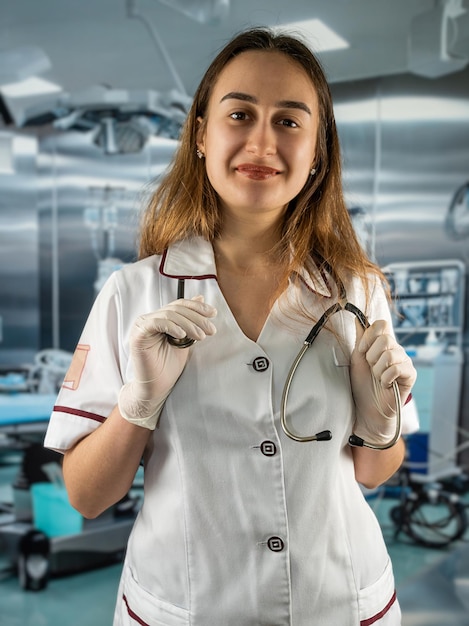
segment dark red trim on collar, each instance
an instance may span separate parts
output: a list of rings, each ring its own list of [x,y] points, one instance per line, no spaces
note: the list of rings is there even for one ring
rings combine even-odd
[[[295,273],[308,290],[312,293],[314,293],[326,298],[332,298],[332,295],[331,290],[326,280],[325,283],[326,287],[328,288],[330,293],[329,295],[320,293],[320,291],[309,284],[308,283],[304,276],[303,276],[297,272],[295,272]]]
[[[332,290],[330,281],[324,267],[322,265],[319,269],[319,273],[320,273],[327,288],[331,294],[330,298],[331,296],[332,298]]]
[[[52,408],[54,412],[59,412],[66,413],[79,416],[84,418],[89,419],[103,423],[106,419],[105,417],[97,414],[69,407],[56,405]]]
[[[159,269],[160,274],[166,277],[178,279],[192,279],[196,280],[213,279],[217,280],[217,276],[212,274],[202,275],[175,275],[169,274],[164,271],[164,267],[166,259],[167,254],[167,250],[165,250],[162,255],[160,264]]]

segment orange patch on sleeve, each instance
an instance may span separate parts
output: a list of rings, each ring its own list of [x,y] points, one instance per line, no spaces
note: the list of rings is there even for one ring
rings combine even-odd
[[[85,365],[90,347],[89,345],[82,344],[78,344],[74,353],[71,364],[63,382],[63,387],[72,390],[78,389]]]

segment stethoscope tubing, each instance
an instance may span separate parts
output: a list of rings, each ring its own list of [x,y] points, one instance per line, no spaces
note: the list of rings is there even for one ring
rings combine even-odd
[[[351,303],[345,301],[345,290],[341,282],[336,279],[341,301],[328,308],[311,330],[304,342],[302,347],[293,361],[286,379],[282,395],[280,411],[280,420],[283,431],[289,438],[297,442],[326,441],[332,439],[332,434],[330,430],[321,431],[313,435],[307,436],[301,436],[293,432],[287,425],[287,403],[291,385],[298,366],[306,353],[331,316],[341,311],[349,311],[355,315],[364,329],[370,326],[369,322],[365,314],[357,307]],[[394,394],[396,409],[396,426],[394,435],[390,441],[382,444],[370,442],[352,433],[348,441],[349,445],[356,447],[364,447],[376,450],[384,450],[393,447],[401,436],[402,424],[401,413],[402,409],[398,385],[394,380],[392,386]]]
[[[168,334],[166,336],[169,344],[175,347],[183,349],[192,346],[197,341],[188,337],[180,338],[176,338]],[[183,299],[185,294],[185,283],[184,279],[178,279],[177,299]]]
[[[326,441],[332,439],[332,434],[330,430],[321,431],[310,436],[301,436],[293,432],[287,425],[287,403],[292,382],[297,369],[306,352],[312,345],[319,333],[324,327],[331,316],[341,311],[348,311],[355,315],[364,329],[368,328],[370,324],[366,316],[358,307],[346,301],[345,287],[336,277],[336,282],[339,292],[339,301],[326,310],[307,336],[302,347],[293,362],[287,376],[282,394],[280,413],[281,426],[285,434],[291,439],[297,442]],[[402,409],[398,385],[394,380],[392,384],[396,406],[396,429],[393,437],[388,443],[380,444],[366,441],[353,433],[349,438],[349,445],[357,447],[365,447],[377,450],[384,450],[393,447],[401,435],[402,424],[401,413]],[[167,342],[178,348],[188,348],[197,341],[188,337],[180,339],[167,335]],[[178,279],[178,299],[184,298],[184,279]]]

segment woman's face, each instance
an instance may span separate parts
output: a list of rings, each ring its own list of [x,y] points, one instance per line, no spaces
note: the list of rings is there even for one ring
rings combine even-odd
[[[318,123],[318,100],[316,91],[304,69],[284,54],[274,51],[248,51],[237,56],[223,69],[214,87],[209,103],[205,125],[199,134],[198,148],[205,154],[207,175],[220,200],[223,211],[240,216],[266,214],[277,220],[287,205],[300,191],[308,178],[315,157]]]

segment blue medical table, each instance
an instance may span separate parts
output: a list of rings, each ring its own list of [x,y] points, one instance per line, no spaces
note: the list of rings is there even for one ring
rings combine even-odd
[[[51,413],[56,399],[56,394],[52,395],[19,392],[21,393],[0,393],[0,435],[21,439],[22,435],[27,435],[33,433],[40,435],[45,433],[49,419]]]

